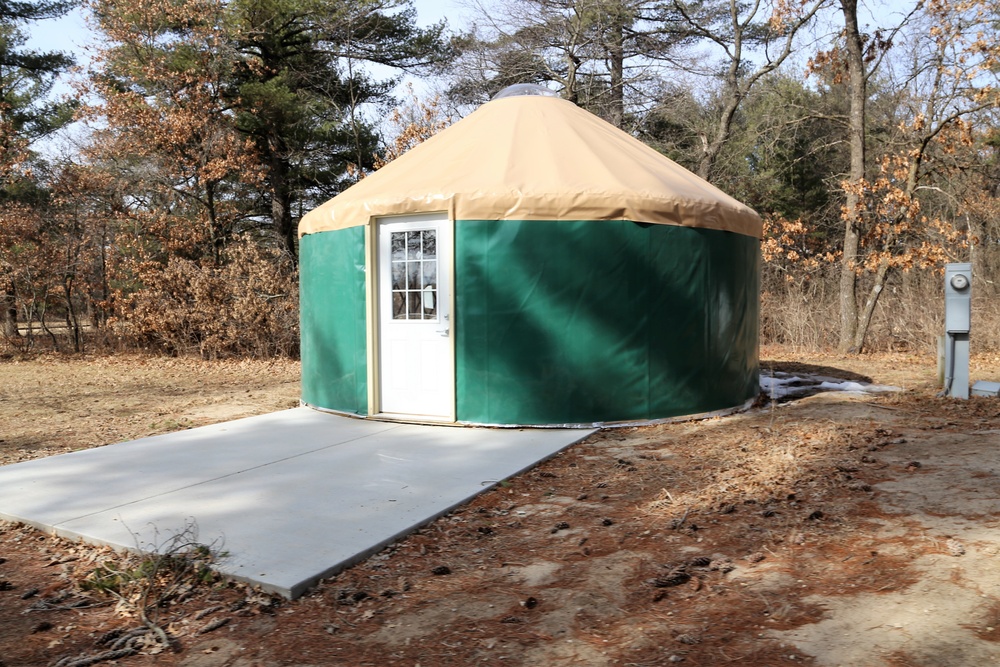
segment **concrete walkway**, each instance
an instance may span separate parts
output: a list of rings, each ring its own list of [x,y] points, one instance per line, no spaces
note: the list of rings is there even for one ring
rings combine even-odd
[[[197,541],[229,554],[217,567],[221,573],[294,599],[318,581],[362,559],[508,477],[525,470],[594,432],[580,429],[497,429],[407,425],[347,418],[303,407],[270,414],[0,467],[0,518],[23,522],[46,531],[91,542],[147,551],[161,549],[188,525],[197,527]]]

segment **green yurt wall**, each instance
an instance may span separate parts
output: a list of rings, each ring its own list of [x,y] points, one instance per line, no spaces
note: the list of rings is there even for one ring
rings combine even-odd
[[[519,424],[588,423],[655,419],[720,410],[742,404],[758,394],[758,245],[755,239],[733,233],[621,221],[567,221],[537,222],[460,221],[456,225],[456,365],[458,420],[472,423]]]
[[[302,375],[302,401],[308,405],[366,416],[368,410],[366,344],[365,236],[363,227],[352,227],[347,229],[306,236],[300,240],[300,316]]]

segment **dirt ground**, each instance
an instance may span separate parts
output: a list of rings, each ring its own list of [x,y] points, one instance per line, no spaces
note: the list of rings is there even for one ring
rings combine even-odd
[[[126,557],[42,534],[24,526],[0,522],[0,666],[117,664],[191,667],[531,665],[807,665],[856,667],[975,666],[1000,663],[1000,401],[937,399],[933,358],[898,354],[849,358],[765,348],[764,367],[896,385],[904,391],[878,395],[822,394],[779,404],[766,400],[746,413],[706,421],[606,430],[498,487],[290,603],[180,567],[202,556],[181,558],[154,572]],[[46,358],[0,364],[0,464],[295,406],[299,366],[292,362],[214,363],[134,357],[75,359]],[[972,378],[1000,380],[1000,358],[976,357]]]

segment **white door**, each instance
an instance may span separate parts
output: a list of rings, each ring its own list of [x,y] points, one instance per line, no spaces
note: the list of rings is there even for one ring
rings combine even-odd
[[[450,317],[450,274],[452,262],[452,228],[446,213],[388,218],[378,223],[378,256],[379,270],[378,293],[379,329],[379,408],[383,414],[417,417],[431,421],[455,421],[454,362]]]

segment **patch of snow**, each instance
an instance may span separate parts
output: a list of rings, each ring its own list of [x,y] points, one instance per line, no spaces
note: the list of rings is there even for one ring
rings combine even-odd
[[[795,382],[801,382],[801,378],[797,376],[785,377],[778,377],[761,374],[760,377],[760,385],[762,390],[770,393],[772,390],[777,391],[782,391],[788,384]]]
[[[760,375],[760,382],[761,390],[774,400],[787,399],[806,396],[829,391],[839,391],[860,394],[870,394],[897,391],[902,391],[899,387],[866,383],[810,374],[791,374],[778,371],[769,374],[765,372]]]
[[[820,389],[828,391],[842,391],[864,393],[876,393],[898,391],[903,390],[899,387],[887,385],[870,384],[848,381],[836,382],[824,381],[819,386]]]

